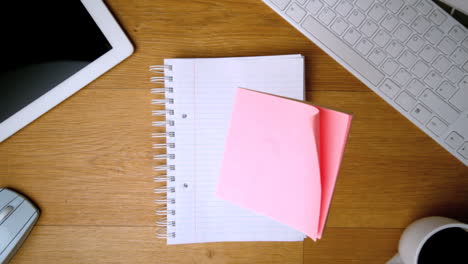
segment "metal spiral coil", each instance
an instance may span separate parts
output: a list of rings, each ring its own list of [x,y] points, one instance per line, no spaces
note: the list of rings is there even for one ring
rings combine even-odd
[[[166,182],[164,183],[171,182],[175,182],[175,177],[173,176],[164,175],[161,175],[154,177],[154,182]]]
[[[155,171],[174,171],[175,169],[175,165],[160,165],[158,166],[154,166],[153,169]]]
[[[153,105],[159,105],[163,106],[167,104],[174,104],[174,99],[172,98],[166,98],[164,99],[152,99],[152,101],[151,101]]]
[[[175,148],[175,143],[154,143],[153,146],[154,149],[162,149],[171,148]]]
[[[153,159],[156,160],[160,160],[175,159],[175,154],[156,154],[158,155],[153,155]]]
[[[160,199],[155,199],[155,204],[160,205],[176,204],[175,203],[175,198],[158,198]]]
[[[176,223],[175,221],[170,221],[166,218],[163,218],[163,219],[156,221],[156,226],[161,227],[169,227],[167,226],[175,227]]]
[[[164,110],[153,110],[152,113],[153,116],[161,116],[174,115],[174,110],[172,109],[168,109]]]
[[[173,77],[171,76],[153,76],[155,77],[150,77],[150,82],[152,83],[161,84],[165,84],[166,81],[171,82],[173,81]]]
[[[157,216],[163,217],[156,222],[157,229],[155,237],[163,239],[175,238],[176,234],[173,230],[176,224],[174,217],[176,213],[174,206],[176,202],[174,195],[176,189],[173,185],[176,179],[174,175],[175,165],[171,164],[153,166],[153,171],[158,172],[166,172],[162,175],[154,176],[154,182],[159,183],[167,183],[154,189],[154,193],[161,195],[153,201],[158,207],[155,212]],[[152,110],[152,116],[173,116],[175,112],[172,108],[168,108],[168,105],[174,104],[174,99],[169,96],[175,92],[171,84],[173,77],[167,74],[174,68],[170,65],[155,65],[149,67],[149,70],[158,76],[150,77],[150,82],[157,86],[151,89],[151,94],[166,96],[164,98],[152,99],[151,104],[157,106],[166,106],[165,110]],[[167,154],[157,154],[153,155],[153,160],[164,160],[168,161],[176,159],[175,153],[168,153],[175,148],[175,143],[167,141],[164,143],[153,143],[153,149],[166,149]],[[153,121],[151,126],[164,128],[172,130],[175,125],[175,120],[167,119],[164,121]],[[175,131],[167,131],[152,133],[152,138],[162,138],[171,139],[175,137]]]
[[[175,210],[161,209],[157,209],[159,210],[155,210],[155,214],[159,216],[164,216],[175,215]]]
[[[163,74],[165,71],[166,70],[172,71],[172,65],[153,65],[149,67],[149,70],[152,72],[159,74]]]
[[[156,238],[161,239],[175,238],[176,237],[176,233],[174,232],[169,232],[168,233],[167,228],[161,228],[156,231]]]
[[[170,193],[174,193],[175,191],[175,187],[174,187],[160,186],[162,187],[158,187],[154,189],[154,193],[163,194]]]
[[[152,133],[152,137],[155,138],[162,138],[171,137],[175,137],[175,132],[171,131],[170,132],[156,133]]]
[[[154,94],[160,94],[173,93],[173,88],[171,87],[166,87],[164,88],[155,88],[151,89],[151,93]]]
[[[173,126],[175,125],[175,121],[171,120],[168,120],[164,121],[154,121],[152,122],[152,126],[156,127],[160,127]]]

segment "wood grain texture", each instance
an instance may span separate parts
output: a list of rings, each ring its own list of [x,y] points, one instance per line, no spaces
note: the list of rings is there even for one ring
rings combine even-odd
[[[230,263],[293,264],[302,263],[302,242],[277,242],[257,243],[253,242],[243,243],[215,243],[167,246],[164,241],[154,239],[152,227],[136,227],[122,226],[118,227],[102,226],[37,226],[29,238],[15,257],[13,263],[65,263],[69,264],[88,263],[151,263],[155,264],[178,263],[210,263],[217,264]]]
[[[317,263],[324,264],[350,264],[373,263],[385,263],[396,253],[399,238],[403,230],[401,229],[388,229],[356,228],[330,228],[326,233],[327,238],[314,243],[311,239],[304,240],[304,263],[309,264]]]
[[[415,219],[430,215],[442,215],[468,221],[467,207],[468,169],[356,79],[271,10],[259,0],[138,0],[110,0],[106,2],[137,47],[134,55],[0,145],[0,186],[13,188],[30,197],[43,210],[38,225],[12,263],[342,263],[382,263],[394,253],[401,230]],[[152,166],[160,164],[152,160],[153,151],[151,133],[159,131],[151,127],[151,121],[158,120],[151,115],[151,101],[148,65],[161,64],[164,57],[214,57],[288,54],[301,52],[306,58],[307,101],[353,113],[354,118],[350,136],[323,239],[317,243],[307,240],[303,243],[221,243],[175,246],[168,246],[154,238],[154,187]]]

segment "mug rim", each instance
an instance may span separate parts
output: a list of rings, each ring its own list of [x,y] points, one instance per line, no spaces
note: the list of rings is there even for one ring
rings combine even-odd
[[[468,224],[464,224],[464,223],[459,222],[457,223],[451,223],[440,226],[432,230],[424,236],[424,237],[421,242],[418,246],[416,250],[415,259],[413,259],[413,263],[416,264],[418,263],[420,252],[422,248],[431,237],[435,234],[445,229],[452,228],[461,228],[468,232]]]

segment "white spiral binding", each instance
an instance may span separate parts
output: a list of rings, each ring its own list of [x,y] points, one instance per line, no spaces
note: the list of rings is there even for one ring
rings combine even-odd
[[[153,167],[153,172],[166,172],[162,175],[158,175],[154,177],[154,182],[159,183],[165,183],[165,186],[160,186],[154,189],[154,193],[162,196],[156,198],[154,202],[158,207],[154,213],[160,218],[156,221],[157,230],[156,237],[162,239],[175,238],[176,234],[174,230],[176,224],[174,216],[176,215],[175,206],[176,201],[174,193],[176,192],[175,183],[176,178],[174,177],[175,165],[166,163],[165,165],[158,165]],[[149,70],[158,75],[150,78],[150,82],[157,86],[151,89],[151,94],[159,96],[164,95],[166,98],[156,98],[151,101],[151,104],[157,106],[166,106],[165,110],[156,109],[152,111],[152,116],[166,116],[164,117],[174,116],[175,111],[167,106],[175,103],[171,95],[175,92],[171,84],[173,81],[173,77],[167,74],[172,71],[172,65],[155,65],[150,67]],[[174,152],[175,146],[174,140],[175,134],[175,120],[167,119],[164,121],[152,121],[152,127],[162,127],[166,128],[166,132],[156,132],[151,134],[153,139],[166,138],[166,143],[155,142],[152,147],[155,149],[166,149],[166,154],[157,154],[153,155],[153,160],[160,160],[173,161],[176,157]]]

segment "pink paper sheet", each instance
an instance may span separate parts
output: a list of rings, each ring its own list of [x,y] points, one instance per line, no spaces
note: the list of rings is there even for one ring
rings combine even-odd
[[[269,217],[297,229],[315,240],[321,237],[326,219],[351,120],[349,115],[288,99],[240,88],[237,93],[230,124],[217,191],[219,197],[232,203]]]

